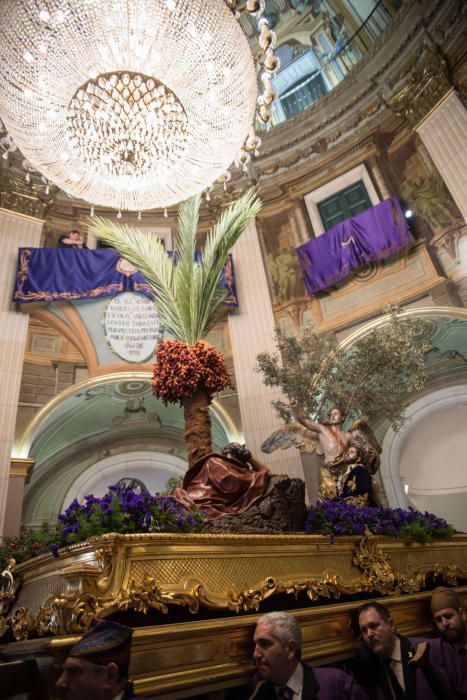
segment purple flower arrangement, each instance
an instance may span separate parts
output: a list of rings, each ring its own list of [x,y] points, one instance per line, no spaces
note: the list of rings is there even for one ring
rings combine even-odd
[[[107,533],[181,532],[186,533],[202,531],[206,520],[201,510],[186,511],[177,501],[167,496],[153,495],[146,491],[139,492],[111,485],[107,494],[100,498],[88,494],[81,504],[75,499],[58,519],[56,526],[45,525],[39,530],[24,528],[18,537],[6,538],[0,549],[0,572],[12,557],[19,563],[37,555],[50,552],[57,557],[61,547]],[[410,537],[422,543],[434,538],[448,538],[456,532],[446,521],[428,512],[423,513],[411,508],[407,510],[356,506],[339,499],[315,504],[309,511],[305,525],[305,533],[329,536],[331,544],[338,535],[364,535],[367,529],[375,535],[395,537]]]
[[[200,530],[204,522],[203,514],[200,510],[188,512],[176,501],[168,496],[152,495],[147,491],[138,492],[116,486],[110,486],[106,495],[100,498],[91,495],[85,496],[84,503],[79,503],[76,498],[63,514],[59,515],[58,537],[61,545],[82,541],[92,536],[113,532],[122,534],[164,531],[177,532],[194,532]]]
[[[116,486],[110,486],[107,493],[101,498],[90,495],[86,496],[82,504],[76,499],[72,502],[63,514],[59,515],[56,527],[45,525],[39,530],[24,528],[18,537],[5,539],[4,543],[0,548],[0,565],[3,569],[8,559],[13,558],[19,563],[39,554],[50,552],[56,557],[60,547],[86,540],[90,537],[113,532],[122,534],[156,532],[197,532],[202,530],[205,520],[203,512],[199,510],[186,511],[176,500],[166,496],[152,495],[147,491],[138,492]]]
[[[412,508],[407,510],[377,507],[363,507],[350,504],[340,499],[318,503],[309,510],[305,526],[305,533],[314,534],[329,535],[331,542],[338,535],[363,535],[367,529],[375,535],[383,535],[393,537],[409,537],[423,543],[433,538],[445,538],[450,537],[456,532],[445,520],[427,512],[422,513]]]

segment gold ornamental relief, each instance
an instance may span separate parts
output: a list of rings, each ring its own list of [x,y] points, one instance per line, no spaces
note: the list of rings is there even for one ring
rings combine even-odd
[[[406,121],[414,131],[443,98],[453,89],[448,77],[446,63],[438,51],[432,48],[427,51],[421,60],[418,68],[411,74],[403,88],[386,102],[389,108]]]
[[[71,549],[59,560],[51,558],[42,560],[44,576],[28,579],[30,566],[10,567],[1,582],[0,637],[11,631],[16,640],[25,640],[34,636],[78,634],[87,630],[93,617],[104,618],[119,612],[132,611],[161,615],[161,621],[170,623],[174,606],[183,608],[195,616],[200,610],[258,612],[266,600],[281,594],[303,601],[304,595],[318,607],[323,599],[340,600],[346,595],[375,594],[393,597],[426,589],[428,578],[451,585],[458,585],[458,580],[467,578],[467,538],[460,535],[442,543],[436,541],[423,546],[409,540],[398,541],[387,537],[376,537],[368,532],[359,539],[347,537],[337,538],[332,546],[325,538],[309,536],[285,537],[252,536],[243,542],[228,536],[218,536],[214,542],[200,536],[145,538],[118,536],[103,538]],[[61,590],[45,595],[42,583],[53,571],[61,582]],[[202,567],[193,566],[201,558]],[[227,563],[235,564],[235,570],[228,567]]]
[[[362,538],[357,547],[353,559],[353,563],[363,571],[361,582],[362,586],[361,591],[370,592],[376,591],[383,594],[391,594],[394,590],[396,577],[390,563],[390,558],[382,552],[375,537],[367,531],[367,534]]]

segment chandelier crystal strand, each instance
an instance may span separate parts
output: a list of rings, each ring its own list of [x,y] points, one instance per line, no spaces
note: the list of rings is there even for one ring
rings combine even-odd
[[[71,196],[81,198],[93,204],[134,211],[171,206],[206,188],[227,170],[246,140],[255,114],[257,91],[254,61],[245,34],[224,0],[94,0],[32,0],[28,2],[1,0],[0,7],[1,43],[0,116],[12,138],[32,167]]]
[[[256,19],[259,36],[258,41],[260,49],[256,57],[257,64],[264,69],[260,79],[263,84],[263,92],[257,99],[256,119],[268,129],[271,127],[272,105],[277,96],[271,82],[271,75],[276,73],[280,67],[280,60],[274,52],[276,44],[276,34],[270,30],[267,18],[262,16],[266,6],[265,0],[248,0],[240,6],[237,0],[224,0],[227,6],[239,20],[243,16],[253,15]],[[253,156],[258,156],[261,139],[257,136],[254,123],[252,124],[245,140],[234,161],[236,168],[241,166],[244,173],[248,173],[248,164]],[[218,182],[222,183],[226,192],[227,184],[231,172],[227,171],[218,178]],[[206,192],[206,200],[210,201],[209,188]]]

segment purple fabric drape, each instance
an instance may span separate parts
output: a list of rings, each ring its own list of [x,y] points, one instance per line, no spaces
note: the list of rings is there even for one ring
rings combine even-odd
[[[112,249],[84,250],[69,248],[52,249],[30,248],[23,247],[19,249],[13,301],[24,303],[33,302],[45,302],[96,298],[115,295],[127,291],[138,292],[151,298],[153,294],[143,275],[133,268],[131,264]],[[232,257],[230,256],[223,270],[222,284],[227,290],[226,305],[238,306]]]
[[[318,237],[300,246],[296,250],[304,276],[306,287],[309,294],[323,290],[343,279],[354,269],[369,262],[388,257],[410,245],[412,240],[407,221],[395,196],[377,205],[340,223]]]

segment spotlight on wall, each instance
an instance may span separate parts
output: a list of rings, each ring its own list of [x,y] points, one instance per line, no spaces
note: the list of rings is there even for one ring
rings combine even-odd
[[[408,483],[404,483],[404,491],[407,496],[409,492],[409,485]]]
[[[406,218],[408,218],[408,219],[413,217],[413,211],[410,209],[406,209],[404,213]]]

